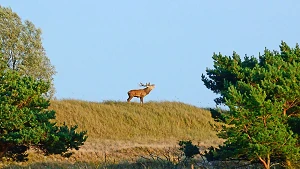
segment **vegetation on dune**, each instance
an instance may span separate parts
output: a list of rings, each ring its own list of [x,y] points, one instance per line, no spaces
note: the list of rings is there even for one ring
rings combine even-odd
[[[116,140],[130,140],[144,142],[158,141],[183,140],[189,139],[194,140],[212,140],[216,138],[216,134],[212,128],[211,123],[215,123],[211,117],[210,112],[204,109],[178,102],[147,102],[142,106],[137,103],[132,103],[113,101],[105,101],[100,103],[76,100],[52,100],[50,108],[57,112],[57,116],[56,120],[59,124],[64,122],[69,125],[79,124],[79,129],[88,131],[89,139]]]
[[[179,165],[184,165],[188,166],[191,164],[179,162],[184,159],[178,145],[179,140],[192,140],[202,146],[218,145],[221,142],[216,136],[211,124],[216,124],[211,117],[209,110],[203,109],[190,105],[178,102],[147,102],[142,106],[138,103],[131,103],[115,101],[92,102],[77,100],[52,100],[49,109],[56,111],[56,119],[51,121],[61,124],[71,125],[78,124],[78,130],[87,130],[88,138],[85,145],[78,151],[77,151],[69,158],[64,158],[52,155],[44,157],[35,152],[29,152],[30,161],[24,163],[28,167],[39,167],[44,166],[48,168],[70,167],[79,168],[83,166],[93,168],[97,167],[116,168],[140,168],[147,166],[157,168],[175,167]],[[190,146],[181,141],[181,150],[186,149],[185,153],[190,154],[189,151]],[[13,168],[23,168],[19,165],[8,165]],[[193,155],[186,156],[193,157]]]

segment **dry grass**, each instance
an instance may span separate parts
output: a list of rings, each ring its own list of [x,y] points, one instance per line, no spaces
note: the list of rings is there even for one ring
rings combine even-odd
[[[56,111],[58,125],[64,122],[68,125],[73,125],[78,124],[80,130],[87,130],[88,132],[89,139],[106,140],[121,140],[145,142],[177,140],[189,139],[198,141],[217,138],[212,130],[210,123],[214,123],[208,110],[206,110],[193,106],[177,102],[150,102],[146,103],[142,106],[137,103],[131,103],[111,101],[107,101],[100,103],[75,100],[62,100],[58,101],[52,101],[50,108]]]
[[[78,130],[87,130],[89,138],[85,144],[68,159],[57,155],[53,155],[45,157],[36,152],[30,151],[29,156],[30,161],[26,163],[18,163],[17,166],[8,165],[13,168],[18,168],[19,165],[28,166],[32,168],[59,168],[58,165],[62,168],[98,168],[104,164],[119,164],[125,161],[125,165],[134,164],[143,156],[147,156],[151,153],[162,155],[178,148],[177,144],[179,140],[191,140],[196,144],[203,148],[220,144],[222,141],[217,138],[215,131],[211,128],[211,123],[215,123],[212,118],[208,110],[178,102],[147,102],[142,106],[138,103],[131,103],[114,101],[96,102],[91,102],[69,99],[71,100],[53,100],[49,109],[56,110],[56,121],[59,125],[65,122],[68,125],[78,125]]]

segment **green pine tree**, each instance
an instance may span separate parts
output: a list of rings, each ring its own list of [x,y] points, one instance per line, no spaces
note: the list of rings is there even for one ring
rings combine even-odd
[[[78,150],[81,145],[83,145],[87,138],[85,131],[81,132],[75,131],[78,126],[73,126],[69,127],[65,125],[57,126],[53,121],[55,118],[55,111],[47,109],[51,102],[44,95],[49,89],[50,83],[43,80],[37,80],[29,76],[20,75],[17,71],[5,69],[6,65],[2,60],[1,65],[2,70],[0,70],[0,158],[5,157],[13,160],[22,161],[27,159],[26,151],[31,147],[40,148],[46,155],[51,154],[59,154],[67,156],[71,155],[69,150],[74,149]]]
[[[249,160],[253,162],[261,162],[265,168],[270,168],[272,163],[280,163],[287,166],[293,161],[299,160],[299,152],[300,152],[298,135],[299,133],[299,123],[300,90],[299,86],[300,78],[300,51],[298,43],[295,48],[291,48],[283,41],[280,46],[280,52],[265,49],[264,53],[257,58],[245,56],[243,60],[234,52],[232,57],[214,54],[214,69],[206,69],[207,77],[202,74],[202,79],[207,88],[221,96],[214,101],[218,104],[224,104],[229,107],[229,111],[222,114],[222,118],[226,118],[227,127],[218,135],[222,138],[226,138],[226,143],[215,150],[215,158],[224,160],[233,159],[240,159]]]

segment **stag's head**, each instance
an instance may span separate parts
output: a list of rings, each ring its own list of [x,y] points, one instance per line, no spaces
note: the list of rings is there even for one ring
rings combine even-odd
[[[145,84],[141,83],[140,82],[140,86],[148,88],[151,90],[155,88],[155,84],[150,84],[150,82]]]

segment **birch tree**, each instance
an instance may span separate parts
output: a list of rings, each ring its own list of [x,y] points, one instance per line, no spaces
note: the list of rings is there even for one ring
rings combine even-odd
[[[48,94],[51,98],[55,91],[53,84],[53,76],[56,72],[54,67],[47,56],[42,44],[42,31],[40,28],[36,28],[34,24],[26,19],[23,23],[21,19],[11,8],[1,7],[0,5],[0,51],[2,55],[2,60],[7,64],[7,68],[10,69],[15,70],[24,75],[28,75],[36,79],[46,80],[51,82],[51,88]]]

